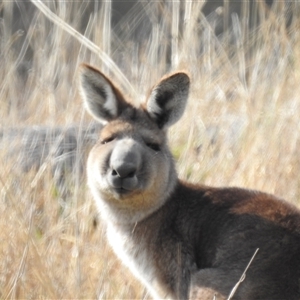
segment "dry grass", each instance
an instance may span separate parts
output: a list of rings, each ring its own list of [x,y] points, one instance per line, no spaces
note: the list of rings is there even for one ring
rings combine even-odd
[[[89,21],[85,35],[108,54],[120,67],[140,96],[132,101],[142,101],[148,88],[166,72],[181,69],[189,71],[194,82],[187,111],[182,121],[170,130],[170,141],[178,166],[180,177],[214,186],[233,185],[264,190],[282,197],[298,205],[300,196],[300,158],[298,150],[300,146],[300,24],[297,18],[287,31],[280,14],[273,14],[254,31],[248,33],[235,29],[234,38],[217,39],[200,12],[201,2],[187,2],[182,13],[176,5],[163,8],[164,19],[152,24],[151,33],[143,44],[138,44],[110,28],[104,15],[105,7]],[[87,299],[148,298],[147,293],[113,255],[106,244],[103,230],[83,177],[70,187],[71,193],[65,198],[58,193],[49,168],[22,173],[15,161],[7,161],[12,145],[1,146],[0,199],[1,216],[0,221],[1,242],[0,251],[0,299],[83,298]],[[26,127],[34,125],[57,126],[88,123],[90,119],[83,110],[76,86],[76,69],[81,61],[89,62],[105,70],[114,78],[120,78],[105,66],[97,54],[92,53],[59,27],[54,25],[42,14],[37,14],[33,19],[22,48],[13,48],[20,37],[2,23],[0,29],[0,107],[1,131],[13,127]],[[47,5],[69,24],[78,29],[80,21],[78,2],[59,2],[55,10],[52,2],[48,0]],[[19,64],[24,60],[24,50],[29,44],[32,49],[32,65],[25,81]],[[133,13],[137,19],[155,8],[145,4],[143,11]],[[128,95],[131,91],[119,79],[118,83]],[[167,59],[168,44],[172,45],[173,55]],[[173,40],[168,39],[172,31]],[[10,5],[3,1],[0,5]],[[9,21],[7,14],[4,20]]]

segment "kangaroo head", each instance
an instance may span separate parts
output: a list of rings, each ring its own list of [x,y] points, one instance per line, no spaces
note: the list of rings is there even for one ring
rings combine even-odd
[[[181,72],[162,78],[158,84],[153,87],[145,102],[139,107],[135,107],[124,99],[122,94],[107,77],[93,67],[86,65],[82,65],[80,71],[80,88],[86,109],[93,117],[104,125],[100,133],[99,140],[90,153],[87,166],[88,182],[100,210],[105,218],[119,222],[136,222],[142,219],[164,204],[177,182],[177,175],[174,167],[174,163],[167,144],[166,129],[179,120],[184,111],[188,97],[190,80],[187,74]]]

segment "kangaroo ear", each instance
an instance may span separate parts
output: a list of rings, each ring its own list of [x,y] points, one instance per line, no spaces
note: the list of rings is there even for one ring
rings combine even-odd
[[[93,117],[99,121],[104,124],[108,122],[117,117],[122,108],[125,106],[125,102],[124,98],[120,92],[104,74],[92,67],[84,64],[80,66],[80,89],[81,95],[84,101],[85,106],[87,110]]]
[[[181,72],[174,74],[162,79],[152,90],[148,99],[146,103],[146,109],[152,119],[158,124],[159,128],[166,128],[170,126],[179,120],[183,114],[185,109],[189,93],[190,79],[186,73]]]

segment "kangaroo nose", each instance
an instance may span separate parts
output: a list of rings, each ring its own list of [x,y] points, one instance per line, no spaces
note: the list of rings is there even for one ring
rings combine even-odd
[[[136,166],[132,164],[128,163],[124,163],[118,166],[114,166],[114,167],[112,170],[111,175],[115,177],[115,176],[123,179],[125,178],[129,178],[134,177],[134,176],[136,172]]]
[[[141,167],[142,159],[141,152],[137,143],[129,138],[125,140],[120,140],[115,147],[112,152],[110,159],[108,172],[107,177],[108,182],[110,186],[115,192],[123,194],[127,192],[134,191],[138,186],[139,182],[139,178],[138,174]]]
[[[122,162],[124,163],[116,164],[113,166],[107,178],[109,183],[112,188],[117,189],[119,193],[123,193],[131,191],[133,191],[136,187],[138,183],[138,177],[136,176],[137,170],[137,168],[135,164]]]

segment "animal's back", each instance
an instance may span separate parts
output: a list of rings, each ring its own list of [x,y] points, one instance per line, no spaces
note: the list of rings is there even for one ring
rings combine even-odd
[[[191,244],[189,248],[193,249],[194,259],[197,265],[197,271],[192,279],[196,286],[208,288],[227,296],[240,278],[256,250],[258,251],[246,274],[246,278],[236,291],[234,299],[300,299],[300,213],[298,209],[285,201],[268,194],[250,190],[235,188],[215,188],[200,186],[193,186],[182,183],[175,197],[179,203],[177,223],[181,224],[182,236],[187,237]]]

